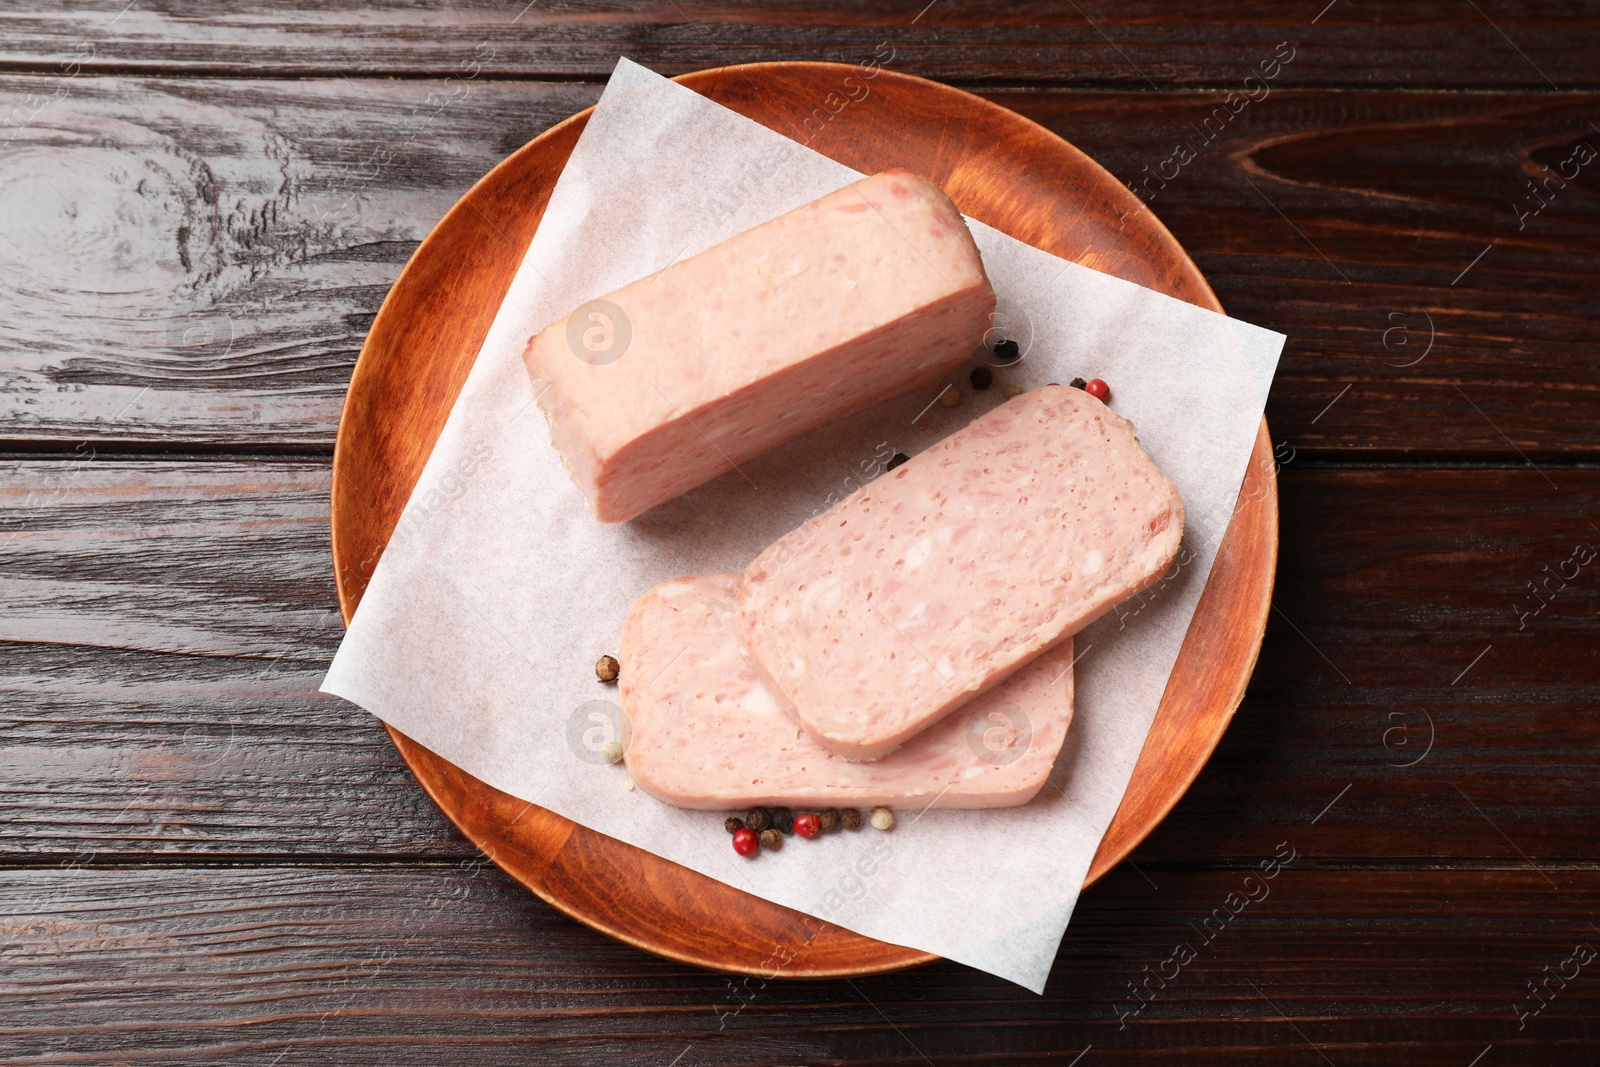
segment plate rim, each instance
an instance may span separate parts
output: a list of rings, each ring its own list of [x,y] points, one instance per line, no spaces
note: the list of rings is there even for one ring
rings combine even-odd
[[[943,959],[937,954],[884,942],[859,934],[854,935],[901,951],[901,955],[885,963],[864,966],[790,967],[777,976],[756,968],[716,963],[663,944],[651,943],[574,906],[545,887],[510,870],[496,857],[493,843],[475,831],[473,823],[459,818],[437,789],[438,783],[417,767],[421,755],[455,766],[379,719],[411,775],[438,809],[472,845],[518,884],[569,917],[609,937],[656,956],[717,972],[804,979],[862,976],[903,970]],[[559,139],[575,124],[586,124],[596,108],[592,104],[550,126],[508,154],[476,180],[435,222],[392,282],[364,337],[342,404],[333,453],[330,492],[330,549],[341,616],[347,628],[355,610],[355,597],[339,560],[340,522],[344,492],[339,471],[341,456],[349,446],[346,432],[351,402],[362,380],[372,373],[376,358],[367,358],[373,335],[410,274],[451,219],[475,206],[470,202],[478,192],[517,166],[519,160],[541,142]],[[1242,702],[1260,656],[1275,583],[1280,542],[1276,464],[1263,468],[1264,491],[1258,501],[1271,511],[1262,522],[1270,551],[1261,601],[1249,622],[1254,634],[1249,661],[1209,735],[1202,738],[1205,755],[1174,780],[1162,803],[1150,812],[1117,855],[1104,858],[1097,848],[1079,895],[1086,891],[1131,854],[1167,817],[1206,766]],[[1206,302],[1197,306],[1226,314],[1202,270],[1158,216],[1103,165],[1053,130],[983,96],[931,79],[879,67],[873,77],[920,84],[920,89],[952,94],[1004,115],[1004,122],[1024,122],[1089,165],[1119,198],[1145,212],[1159,241],[1191,267]],[[720,77],[759,69],[810,72],[859,70],[855,63],[793,60],[724,65],[676,74],[670,80],[708,97]],[[1257,453],[1271,450],[1270,432],[1263,414],[1251,453],[1251,464],[1241,482],[1240,498],[1246,493]],[[1219,545],[1225,542],[1242,514],[1237,506]],[[1105,832],[1115,826],[1126,791]],[[673,862],[640,849],[660,864]],[[748,894],[772,908],[785,906]],[[613,845],[637,848],[610,837]],[[1142,762],[1148,736],[1137,762]],[[583,825],[567,820],[579,831]]]

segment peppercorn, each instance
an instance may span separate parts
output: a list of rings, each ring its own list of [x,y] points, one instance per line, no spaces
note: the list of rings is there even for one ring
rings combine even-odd
[[[821,830],[819,817],[816,813],[802,812],[794,817],[794,831],[804,837],[809,839],[817,837]]]
[[[997,359],[1007,362],[1017,359],[1020,354],[1020,347],[1018,341],[1007,339],[996,342],[994,349],[994,354]]]
[[[759,846],[759,839],[757,833],[747,828],[739,830],[733,834],[732,843],[736,852],[742,856],[748,857],[754,854]]]
[[[1109,402],[1110,394],[1109,385],[1099,378],[1088,381],[1083,387],[1088,394],[1105,403]]]
[[[743,820],[737,816],[730,815],[725,819],[724,824],[725,830],[731,834],[736,833],[741,829],[745,829],[745,824]]]
[[[758,833],[765,830],[772,825],[772,820],[768,811],[761,808],[756,808],[749,811],[745,819],[745,825]]]
[[[770,809],[771,826],[786,835],[791,834],[794,830],[794,816],[790,809],[783,807]]]
[[[895,823],[895,819],[892,810],[886,807],[875,807],[871,813],[870,820],[873,827],[881,831],[891,830]]]
[[[1004,394],[1009,398],[1013,398],[1021,395],[1025,390],[1020,384],[1014,383],[1006,383],[1003,388]]]
[[[780,850],[783,844],[783,836],[776,830],[770,828],[761,832],[759,836],[759,843],[762,848],[771,851]]]
[[[621,743],[613,740],[605,742],[601,749],[601,754],[607,763],[614,764],[622,761],[624,750]]]
[[[940,404],[945,407],[952,408],[962,403],[963,395],[957,386],[950,384],[941,392],[938,398]]]
[[[1069,383],[1070,387],[1082,390],[1086,388],[1086,381],[1080,377],[1074,377]]]
[[[861,814],[859,810],[855,809],[844,809],[840,814],[841,822],[844,827],[853,831],[859,829],[861,825]]]
[[[616,681],[620,672],[620,665],[617,659],[610,655],[604,655],[596,662],[595,671],[598,680],[604,683],[612,683]]]
[[[987,390],[993,382],[993,372],[987,366],[980,366],[973,369],[969,377],[970,383],[975,390]]]
[[[838,809],[828,809],[819,813],[819,822],[821,831],[826,832],[836,831],[840,827],[841,813]]]
[[[904,463],[908,462],[909,458],[906,454],[897,452],[891,459],[886,466],[886,471],[892,471]]]

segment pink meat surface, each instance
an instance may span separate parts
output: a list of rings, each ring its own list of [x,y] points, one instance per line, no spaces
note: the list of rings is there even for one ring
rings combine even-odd
[[[809,732],[830,750],[853,759],[873,760],[900,745],[1124,600],[1156,582],[1178,552],[1185,512],[1177,490],[1144,454],[1120,417],[1079,389],[1048,385],[1008,401],[777,541],[749,564],[740,592],[739,632],[748,655]]]
[[[739,574],[715,574],[678,579],[658,585],[636,603],[625,625],[620,648],[620,697],[632,727],[624,761],[637,785],[664,802],[689,809],[734,809],[765,805],[812,807],[889,805],[976,808],[1014,806],[1029,802],[1047,779],[1064,740],[1074,707],[1070,639],[1026,666],[996,688],[878,762],[854,763],[824,749],[775,701],[741,653],[734,624]]]
[[[523,355],[558,451],[599,520],[624,522],[823,423],[886,401],[957,367],[972,353],[990,324],[996,300],[975,245],[959,211],[936,185],[906,170],[890,170],[854,183],[582,307],[532,337]]]

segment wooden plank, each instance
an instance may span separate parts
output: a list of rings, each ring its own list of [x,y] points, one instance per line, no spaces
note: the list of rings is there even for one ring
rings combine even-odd
[[[83,451],[78,459],[66,462],[25,460],[0,463],[0,557],[6,561],[0,576],[0,638],[10,643],[38,643],[202,657],[244,657],[260,671],[274,663],[313,663],[331,658],[343,630],[331,582],[327,526],[328,466],[305,462],[222,462],[118,460]]]
[[[327,468],[304,462],[95,459],[82,463],[16,459],[0,465],[0,698],[7,740],[0,748],[0,856],[307,854],[461,856],[468,850],[410,779],[374,719],[314,690],[342,632],[333,598],[326,524]],[[1278,606],[1247,699],[1198,783],[1135,858],[1142,865],[1234,864],[1271,850],[1286,825],[1317,825],[1329,862],[1536,862],[1557,867],[1590,861],[1600,844],[1592,784],[1600,767],[1592,710],[1600,676],[1594,621],[1600,609],[1600,559],[1570,564],[1576,544],[1600,545],[1584,517],[1600,498],[1600,471],[1556,471],[1560,492],[1523,470],[1305,470],[1291,461],[1284,471]]]
[[[299,83],[176,82],[82,77],[14,136],[0,169],[6,202],[30,205],[0,217],[0,256],[20,256],[0,290],[0,338],[6,369],[0,436],[27,441],[49,438],[331,447],[346,384],[368,324],[415,245],[469,185],[518,145],[598,98],[597,86],[325,82]],[[0,81],[0,100],[20,106],[36,78]]]
[[[1397,94],[1284,92],[1230,115],[1221,100],[1190,95],[998,94],[994,98],[1063,134],[1133,185],[1193,255],[1230,314],[1289,335],[1267,412],[1275,436],[1301,448],[1386,456],[1473,456],[1515,462],[1591,454],[1600,382],[1587,333],[1597,312],[1593,281],[1600,259],[1600,129],[1590,123],[1591,104],[1522,95]]]
[[[0,401],[0,441],[66,450],[77,443],[328,449],[350,370],[367,326],[403,262],[450,203],[515,146],[596,98],[594,85],[348,81],[264,82],[82,77],[19,131],[0,163],[0,190],[29,209],[0,217],[0,256],[19,257],[0,285],[0,342],[6,386]],[[994,98],[1067,136],[1152,197],[1150,206],[1195,255],[1230,312],[1291,336],[1268,413],[1276,437],[1300,448],[1394,456],[1523,460],[1593,457],[1600,367],[1589,355],[1600,269],[1600,200],[1588,193],[1600,161],[1542,194],[1550,206],[1519,223],[1541,165],[1556,173],[1581,142],[1600,150],[1592,95],[1293,92],[1281,89],[1230,117],[1224,94],[1000,92]],[[0,79],[0,103],[20,104],[38,78]],[[1160,180],[1181,141],[1198,152],[1163,188]]]
[[[1122,4],[1048,1],[1001,7],[969,0],[771,4],[740,0],[634,3],[545,0],[535,3],[465,2],[442,8],[326,2],[309,11],[260,0],[228,5],[227,11],[174,12],[156,6],[57,1],[6,15],[0,64],[44,68],[82,54],[87,69],[293,76],[455,74],[471,56],[488,54],[496,77],[602,77],[620,53],[673,74],[716,65],[789,59],[858,61],[884,42],[895,50],[895,65],[908,72],[946,80],[1068,83],[1132,88],[1233,85],[1285,39],[1306,45],[1307,55],[1295,78],[1302,85],[1568,89],[1600,84],[1594,51],[1573,45],[1597,32],[1593,13],[1524,3],[1469,6],[1433,1],[1398,8],[1356,4],[1207,2],[1174,8],[1151,0]]]
[[[7,967],[0,981],[0,1045],[10,1063],[328,1062],[391,1065],[446,1062],[615,1064],[1066,1063],[1092,1045],[1095,1063],[1467,1063],[1491,1046],[1495,1062],[1574,1062],[1595,1040],[1600,991],[1592,960],[1599,936],[1582,915],[1600,887],[1596,871],[1564,873],[1556,891],[1526,871],[1332,872],[1303,869],[1316,850],[1315,833],[1295,828],[1264,870],[1163,873],[1157,889],[1124,870],[1082,900],[1043,998],[951,963],[853,981],[735,980],[660,960],[586,930],[475,862],[418,869],[0,869]],[[1538,1000],[1527,987],[1565,971]]]
[[[0,856],[50,857],[67,864],[120,857],[305,855],[466,857],[476,854],[415,782],[376,720],[359,708],[317,693],[327,663],[295,660],[157,654],[43,644],[0,644],[0,686],[6,740],[0,746]]]
[[[0,468],[0,697],[6,736],[0,748],[0,853],[99,854],[209,852],[472,854],[417,785],[375,721],[359,709],[315,692],[343,630],[332,586],[327,538],[327,467],[308,463],[121,462],[85,453],[76,462],[12,462]]]
[[[1600,532],[1590,523],[1600,501],[1600,471],[1554,471],[1555,490],[1535,472],[1520,470],[1292,470],[1282,476],[1280,569],[1268,633],[1249,691],[1227,735],[1191,791],[1138,853],[1139,860],[1179,862],[1193,856],[1196,840],[1228,857],[1259,852],[1284,824],[1310,821],[1340,837],[1340,854],[1390,862],[1429,862],[1455,855],[1587,864],[1600,848],[1600,807],[1589,786],[1600,770],[1594,709],[1600,685],[1596,619],[1600,616]]]

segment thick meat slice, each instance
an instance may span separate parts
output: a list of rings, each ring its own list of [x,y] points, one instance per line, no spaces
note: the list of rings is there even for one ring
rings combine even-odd
[[[736,809],[770,804],[803,807],[891,805],[972,808],[1015,806],[1031,800],[1047,778],[1064,739],[1074,706],[1070,640],[1016,672],[1009,680],[880,761],[853,763],[823,749],[775,702],[740,652],[733,622],[739,574],[716,574],[671,580],[656,587],[637,602],[625,625],[621,642],[620,696],[632,725],[624,760],[638,786],[671,805],[701,809]]]
[[[996,300],[971,235],[957,209],[936,185],[905,170],[892,170],[864,179],[579,308],[534,336],[523,355],[557,448],[597,518],[608,523],[628,520],[808,430],[896,396],[955,368],[973,352],[989,325]]]
[[[738,626],[745,649],[777,694],[793,705],[799,721],[828,749],[855,760],[880,757],[1159,578],[1178,551],[1185,514],[1178,492],[1141,450],[1121,418],[1079,389],[1049,385],[1014,398],[870,484],[770,546],[749,565],[741,588]]]

